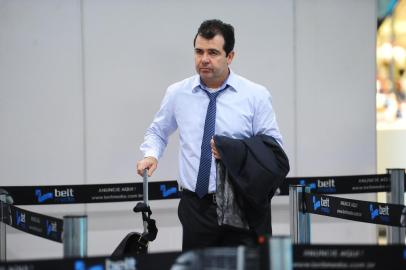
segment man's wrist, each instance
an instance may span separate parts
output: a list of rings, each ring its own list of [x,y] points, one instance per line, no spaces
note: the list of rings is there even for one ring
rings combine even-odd
[[[156,157],[152,156],[145,156],[144,159],[151,159],[157,162],[158,160]]]

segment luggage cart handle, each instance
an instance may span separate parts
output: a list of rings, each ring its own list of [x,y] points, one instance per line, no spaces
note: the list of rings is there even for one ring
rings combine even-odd
[[[144,169],[143,176],[143,201],[147,207],[148,205],[149,207],[148,198],[148,176],[147,169]]]
[[[144,169],[143,176],[143,201],[146,207],[148,208],[149,205],[148,200],[148,178],[147,169]],[[143,223],[143,227],[144,233],[147,233],[148,231],[148,224],[145,220]]]

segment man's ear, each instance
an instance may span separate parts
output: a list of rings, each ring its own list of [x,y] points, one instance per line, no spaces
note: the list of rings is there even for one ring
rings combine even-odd
[[[227,55],[227,64],[230,65],[233,60],[235,53],[236,52],[232,51]]]

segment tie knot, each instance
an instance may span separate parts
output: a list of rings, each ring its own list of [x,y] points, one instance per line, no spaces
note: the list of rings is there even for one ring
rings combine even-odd
[[[213,93],[206,91],[207,94],[210,100],[211,101],[215,101],[217,97],[221,90],[218,91]]]

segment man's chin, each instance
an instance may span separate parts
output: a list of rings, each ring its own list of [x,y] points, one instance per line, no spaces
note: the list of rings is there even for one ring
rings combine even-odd
[[[211,79],[212,77],[212,73],[210,72],[204,72],[200,71],[199,74],[202,79]]]

